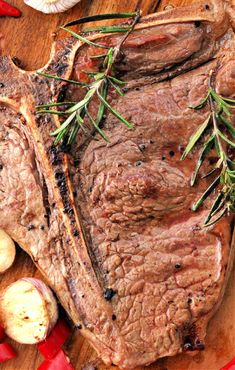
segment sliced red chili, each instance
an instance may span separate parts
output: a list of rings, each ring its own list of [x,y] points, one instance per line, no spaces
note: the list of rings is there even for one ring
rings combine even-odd
[[[226,365],[222,368],[219,370],[235,370],[235,358],[233,359]]]
[[[0,362],[6,362],[4,361],[10,360],[16,357],[16,353],[13,348],[12,348],[10,344],[6,343],[0,343]]]
[[[19,10],[6,2],[4,0],[0,0],[0,16],[21,17],[21,13],[20,10]]]
[[[59,320],[56,325],[53,329],[51,333],[46,339],[46,340],[38,344],[38,349],[45,359],[52,359],[58,352],[69,337],[71,333],[71,330],[67,324],[64,320]]]
[[[46,360],[39,366],[38,370],[74,370],[74,368],[69,361],[68,357],[65,354],[61,349],[52,360]]]

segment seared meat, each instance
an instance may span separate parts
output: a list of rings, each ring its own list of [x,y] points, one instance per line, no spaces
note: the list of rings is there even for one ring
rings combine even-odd
[[[192,213],[191,206],[207,187],[210,180],[202,179],[194,188],[190,187],[190,178],[197,159],[196,151],[183,162],[179,160],[190,136],[208,115],[208,107],[198,112],[188,108],[200,102],[207,92],[209,71],[219,66],[216,77],[217,92],[235,98],[235,63],[234,34],[222,0],[212,0],[187,8],[177,9],[144,17],[125,43],[122,57],[115,67],[127,84],[126,94],[122,97],[110,94],[111,104],[136,126],[133,130],[129,130],[108,113],[103,128],[112,143],[108,144],[98,137],[95,142],[81,133],[73,149],[62,146],[55,147],[49,133],[59,125],[58,119],[50,115],[37,115],[35,106],[62,98],[61,92],[69,98],[83,97],[83,89],[20,70],[7,58],[0,58],[0,227],[6,230],[30,255],[56,293],[74,323],[89,340],[106,364],[114,363],[126,370],[148,364],[161,357],[174,355],[183,351],[203,349],[207,323],[221,302],[233,259],[232,237],[233,219],[227,216],[214,226],[207,228],[201,227],[213,199],[214,194],[197,213]],[[89,55],[100,51],[72,39],[57,43],[50,62],[42,71],[64,77],[84,78],[82,71],[96,69],[96,62],[90,63]],[[108,45],[114,45],[120,36],[95,34],[90,37]],[[210,168],[209,160],[202,172],[206,173]],[[92,110],[98,109],[95,101]]]

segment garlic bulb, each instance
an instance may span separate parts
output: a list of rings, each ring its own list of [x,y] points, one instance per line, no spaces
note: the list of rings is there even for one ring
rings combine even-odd
[[[35,9],[47,14],[52,13],[59,13],[64,12],[72,7],[77,4],[80,0],[27,0],[23,1],[29,6]]]

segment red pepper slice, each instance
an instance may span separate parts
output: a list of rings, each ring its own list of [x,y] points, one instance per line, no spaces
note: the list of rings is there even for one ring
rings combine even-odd
[[[52,360],[46,360],[39,366],[38,370],[74,370],[74,368],[69,361],[69,360],[65,354],[61,349]]]
[[[10,344],[6,343],[1,343],[0,346],[0,362],[4,362],[8,360],[12,359],[16,357],[16,353],[13,348],[12,348]]]
[[[0,324],[0,341],[2,341],[5,337],[5,333],[4,329]]]
[[[51,333],[46,339],[46,340],[38,344],[38,349],[45,359],[52,359],[60,350],[63,345],[71,334],[71,330],[64,320],[59,320],[56,325],[53,329]]]
[[[233,359],[226,365],[222,368],[219,370],[235,370],[235,358]]]
[[[0,16],[5,16],[16,17],[20,17],[21,15],[21,11],[16,8],[12,6],[3,0],[0,0]]]

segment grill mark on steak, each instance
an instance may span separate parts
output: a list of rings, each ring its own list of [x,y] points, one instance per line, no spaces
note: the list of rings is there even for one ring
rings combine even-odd
[[[132,59],[134,39],[138,34],[147,48],[156,39],[152,31],[168,33],[176,27],[185,40],[184,30],[190,29],[197,41],[208,31],[209,36],[180,58],[172,61],[172,67],[179,76],[163,82],[151,84],[152,70],[144,77],[138,72],[146,60],[144,49],[137,64],[132,66],[136,73],[124,72],[130,84],[143,78],[145,87],[128,89],[124,97],[110,96],[111,103],[128,119],[135,124],[135,130],[128,130],[108,113],[104,122],[104,128],[113,143],[107,145],[102,140],[92,141],[80,135],[71,153],[66,153],[63,147],[54,147],[50,133],[60,124],[58,118],[48,115],[36,115],[34,106],[61,99],[60,92],[66,87],[65,83],[40,77],[33,72],[23,73],[6,58],[0,58],[0,101],[6,105],[0,110],[0,146],[1,160],[0,183],[14,198],[10,198],[0,191],[0,209],[1,213],[0,224],[31,256],[46,277],[75,324],[88,339],[107,364],[114,363],[126,370],[152,362],[158,358],[179,353],[186,349],[202,349],[207,323],[221,301],[231,266],[233,249],[230,244],[232,217],[223,218],[214,228],[206,229],[200,227],[212,199],[196,214],[191,213],[191,204],[206,188],[208,179],[203,180],[194,188],[189,188],[189,180],[196,161],[194,153],[182,164],[180,157],[190,135],[208,114],[207,107],[199,113],[191,110],[187,106],[197,104],[206,93],[208,72],[216,65],[216,61],[208,62],[211,56],[221,60],[222,68],[218,72],[216,80],[218,92],[225,91],[226,97],[233,94],[234,39],[221,0],[208,1],[211,10],[206,10],[203,2],[186,9],[177,9],[143,18],[129,42],[130,50],[124,47],[124,52]],[[72,38],[57,44],[53,57],[43,71],[68,78],[88,66],[87,59],[94,51]],[[45,180],[50,216],[48,225],[41,228],[46,213],[42,181],[37,181],[38,177]],[[83,97],[84,89],[68,87],[66,94],[74,99]],[[30,216],[24,226],[20,220],[26,204],[30,211],[37,209],[36,217]],[[118,36],[91,35],[93,39],[111,44]],[[6,181],[17,178],[19,187],[17,195]],[[164,52],[174,52],[175,43],[163,45]],[[21,150],[24,156],[13,156],[14,161],[9,161],[12,151]],[[6,134],[14,136],[14,145],[4,139]],[[185,63],[191,64],[192,72],[185,74]],[[96,112],[97,100],[91,106],[92,114]],[[24,127],[20,122],[19,110],[25,120]],[[198,28],[189,22],[201,22]],[[21,208],[15,207],[16,201],[21,201]],[[21,171],[16,160],[26,169]],[[159,75],[164,73],[167,61]],[[224,75],[229,83],[224,85]],[[11,218],[4,216],[11,211]],[[210,51],[208,43],[214,46]],[[208,161],[205,170],[211,166]],[[7,129],[18,126],[17,130]],[[34,228],[26,229],[32,224]]]
[[[43,199],[44,205],[46,212],[45,216],[44,214],[45,222],[46,222],[48,227],[49,227],[50,223],[50,214],[51,216],[50,206],[48,200],[48,191],[45,181],[45,180],[44,178],[43,185]]]

